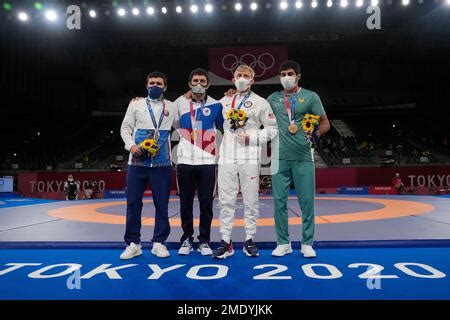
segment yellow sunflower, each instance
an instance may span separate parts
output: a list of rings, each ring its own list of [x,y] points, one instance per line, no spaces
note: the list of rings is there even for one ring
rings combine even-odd
[[[239,110],[238,113],[238,119],[241,121],[245,119],[246,115],[246,114],[243,110]]]
[[[314,120],[319,121],[320,120],[320,116],[318,115],[311,115]]]
[[[146,139],[140,143],[140,147],[149,154],[153,156],[158,152],[159,148],[159,147],[155,140],[153,139]]]
[[[227,114],[227,120],[232,119],[234,114],[234,109],[231,109]]]
[[[151,150],[155,143],[156,142],[152,139],[145,139],[140,145],[144,150],[149,151]]]
[[[303,121],[302,122],[302,126],[304,131],[307,132],[312,131],[314,127],[311,121],[312,120],[305,120]]]
[[[159,150],[159,145],[157,145],[156,143],[152,146],[152,150],[150,151],[151,155],[154,155],[152,156],[156,155]]]

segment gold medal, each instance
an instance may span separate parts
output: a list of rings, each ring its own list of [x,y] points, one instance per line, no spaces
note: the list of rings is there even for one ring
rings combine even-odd
[[[288,129],[291,134],[295,134],[298,130],[298,129],[297,125],[293,124],[290,124],[288,128]]]
[[[196,138],[196,134],[194,130],[191,132],[192,141],[193,140],[197,139]]]

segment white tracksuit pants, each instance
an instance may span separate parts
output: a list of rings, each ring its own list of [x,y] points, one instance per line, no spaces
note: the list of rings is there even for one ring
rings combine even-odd
[[[259,216],[259,188],[260,166],[259,162],[255,161],[250,162],[245,160],[240,161],[236,159],[235,163],[227,163],[219,164],[218,169],[218,185],[220,209],[220,230],[222,237],[226,241],[231,238],[235,212],[236,199],[239,191],[239,185],[243,197],[244,207],[244,212],[245,230],[247,238],[251,238],[255,235],[256,231],[257,220]]]

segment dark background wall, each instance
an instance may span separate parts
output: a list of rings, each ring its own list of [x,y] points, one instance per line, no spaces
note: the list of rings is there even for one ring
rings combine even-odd
[[[17,137],[30,131],[55,125],[55,121],[69,125],[90,117],[92,110],[125,111],[131,97],[145,95],[144,82],[147,73],[153,70],[161,70],[167,74],[169,80],[168,99],[174,99],[187,90],[187,76],[194,67],[208,67],[208,48],[220,46],[287,45],[289,57],[301,63],[303,77],[302,85],[319,93],[329,114],[339,114],[355,107],[404,103],[416,103],[418,112],[439,113],[448,119],[450,104],[449,84],[450,64],[450,8],[441,2],[427,1],[419,6],[415,0],[408,8],[402,7],[397,0],[391,5],[382,0],[381,11],[382,30],[367,30],[365,8],[355,8],[353,2],[344,10],[335,4],[333,8],[325,8],[325,1],[319,1],[319,8],[312,10],[308,1],[304,1],[305,6],[300,12],[293,9],[281,13],[277,1],[259,1],[260,8],[253,14],[248,8],[239,13],[230,7],[233,1],[213,1],[216,10],[210,16],[201,11],[195,16],[187,12],[186,1],[153,2],[156,9],[160,3],[165,3],[170,11],[166,16],[146,17],[142,2],[133,1],[141,10],[141,18],[135,18],[129,13],[125,19],[118,18],[110,1],[92,1],[83,7],[82,30],[70,31],[65,26],[65,18],[52,25],[37,16],[41,13],[32,10],[32,1],[18,1],[12,7],[29,9],[35,15],[27,25],[19,23],[12,12],[2,10],[0,15],[1,71],[0,86],[2,94],[0,114],[3,136],[14,133]],[[255,91],[265,95],[281,87],[275,86],[256,86]],[[46,6],[65,11],[64,1],[45,1]],[[95,21],[86,16],[89,8],[96,8],[99,16]],[[173,8],[177,2],[183,4],[185,9],[182,15],[176,15]],[[219,97],[224,93],[225,86],[210,89],[212,95]],[[131,11],[126,1],[117,3]],[[271,9],[264,8],[266,3],[272,3]],[[227,10],[221,10],[220,5],[228,5]],[[110,17],[103,13],[111,10]]]

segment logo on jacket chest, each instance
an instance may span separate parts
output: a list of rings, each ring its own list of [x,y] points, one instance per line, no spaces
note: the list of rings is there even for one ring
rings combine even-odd
[[[248,108],[250,108],[255,104],[251,101],[245,101],[243,105],[243,107]],[[227,103],[226,102],[225,107],[230,107],[231,109],[232,104],[233,103]],[[237,106],[240,104],[238,104],[234,107],[237,108]]]
[[[199,118],[200,111],[204,117],[208,117],[210,116],[212,112],[211,108],[207,107],[205,107],[202,109],[198,108],[197,110],[196,108],[194,114]],[[187,109],[182,111],[186,113],[186,114],[190,114],[190,109]]]
[[[300,104],[303,104],[305,101],[305,99],[301,97],[298,97],[297,100]],[[284,98],[280,98],[279,101],[279,102],[284,104],[285,102]]]
[[[253,102],[251,101],[247,101],[244,103],[244,107],[247,108],[251,108],[253,106]]]
[[[202,112],[205,117],[207,117],[211,115],[211,109],[207,107],[204,107],[203,110],[203,112]]]

